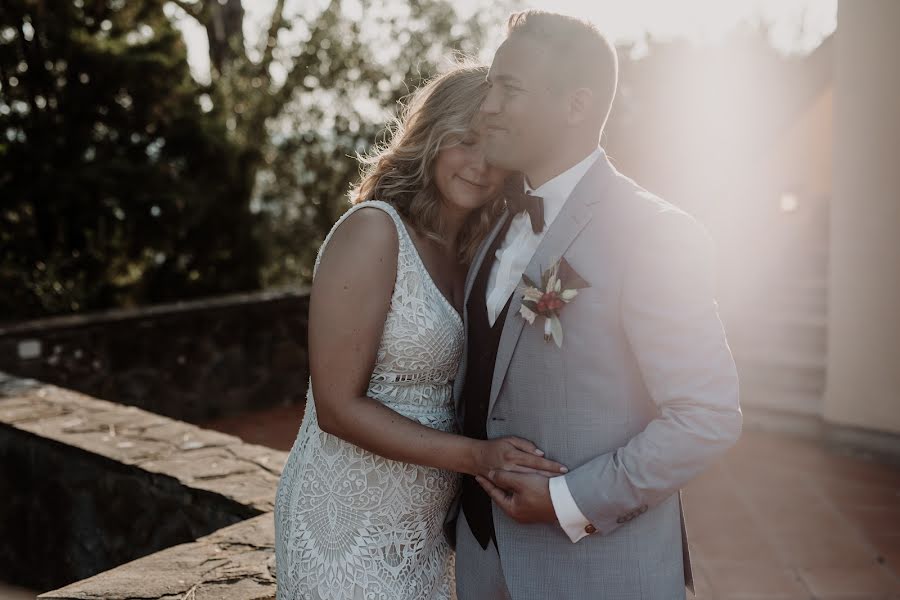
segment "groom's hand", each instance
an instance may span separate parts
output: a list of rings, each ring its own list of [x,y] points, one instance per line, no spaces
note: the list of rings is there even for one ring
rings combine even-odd
[[[512,518],[521,523],[555,523],[557,520],[549,489],[549,478],[539,475],[518,473],[500,470],[493,472],[491,480],[476,475],[476,479],[498,506]]]

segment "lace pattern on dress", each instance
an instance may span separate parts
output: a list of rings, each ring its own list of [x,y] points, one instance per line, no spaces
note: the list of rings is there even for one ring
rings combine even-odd
[[[444,517],[460,485],[458,473],[389,460],[322,431],[318,426],[310,381],[306,412],[278,485],[275,504],[277,600],[390,600],[455,599],[453,553],[442,533]],[[403,415],[435,429],[455,433],[457,427],[452,396],[452,380],[456,376],[464,335],[462,320],[430,278],[403,223],[391,204],[370,200],[352,207],[337,221],[320,248],[314,268],[314,277],[324,250],[337,227],[353,212],[370,206],[388,212],[397,227],[399,241],[396,280],[367,394]]]

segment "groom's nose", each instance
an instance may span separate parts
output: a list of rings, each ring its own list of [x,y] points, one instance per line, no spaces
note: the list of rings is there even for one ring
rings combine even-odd
[[[497,86],[492,86],[489,90],[481,106],[481,112],[489,114],[499,114],[501,106],[500,97],[500,92]]]

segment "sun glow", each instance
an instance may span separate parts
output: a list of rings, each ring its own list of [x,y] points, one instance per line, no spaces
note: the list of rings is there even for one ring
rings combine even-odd
[[[632,46],[632,53],[641,54],[651,39],[685,38],[698,43],[716,42],[742,24],[758,24],[767,28],[771,44],[786,54],[804,54],[813,50],[836,29],[837,0],[680,0],[676,3],[669,0],[535,0],[531,2],[510,3],[512,8],[532,7],[564,13],[591,19],[614,43]],[[208,81],[209,66],[206,31],[171,3],[166,7],[185,35],[193,75],[200,81]],[[274,0],[256,0],[243,3],[247,15],[244,34],[251,48],[258,48],[260,34],[265,31],[275,4]],[[309,18],[329,4],[323,0],[313,1],[287,0],[285,14],[290,18],[302,15]],[[454,4],[463,18],[481,10],[490,3],[485,0],[460,0]],[[346,0],[348,11],[356,10],[359,3],[355,0]],[[400,13],[405,2],[384,2],[388,9],[395,4]],[[487,61],[494,47],[486,47],[482,58]],[[497,22],[497,42],[502,34],[502,23]],[[298,18],[298,33],[302,35],[302,24]]]

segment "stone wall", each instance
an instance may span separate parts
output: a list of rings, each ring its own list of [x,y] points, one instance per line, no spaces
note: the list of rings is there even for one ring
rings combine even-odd
[[[241,442],[238,438],[207,430],[132,407],[101,400],[55,386],[0,374],[0,488],[5,492],[0,508],[0,580],[41,591],[67,586],[44,595],[49,598],[180,598],[189,593],[224,598],[274,597],[272,513],[275,490],[287,453]]]
[[[193,542],[179,545],[63,588],[42,594],[38,599],[73,600],[97,599],[120,600],[197,600],[201,599],[230,600],[275,600],[274,523],[270,512],[220,530]]]
[[[304,403],[308,376],[306,347],[308,300],[307,291],[299,289],[253,293],[143,308],[101,312],[0,325],[0,370],[77,390],[93,396],[194,423],[279,405]]]

